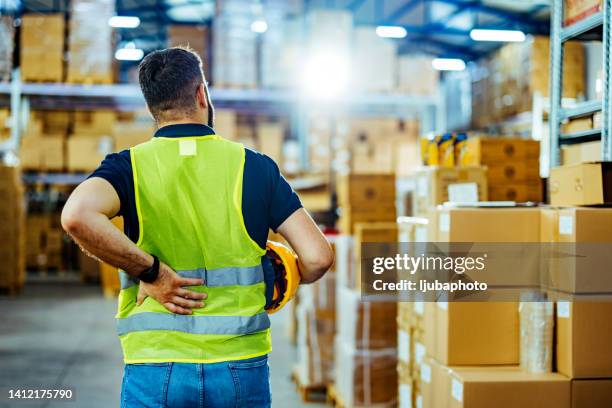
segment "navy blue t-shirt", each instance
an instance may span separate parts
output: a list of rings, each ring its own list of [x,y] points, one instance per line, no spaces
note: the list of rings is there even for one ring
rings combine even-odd
[[[242,211],[246,228],[251,238],[264,249],[269,229],[276,230],[293,212],[302,207],[299,198],[282,175],[276,163],[269,157],[253,150],[245,149],[245,162],[243,176]],[[123,216],[125,233],[132,241],[137,242],[139,234],[139,227],[135,201],[135,196],[130,151],[125,150],[120,152],[108,155],[101,164],[89,177],[99,177],[108,181],[115,189],[119,197],[121,205],[118,215]],[[215,130],[205,125],[197,124],[179,124],[162,127],[155,133],[155,137],[181,137],[213,135]]]

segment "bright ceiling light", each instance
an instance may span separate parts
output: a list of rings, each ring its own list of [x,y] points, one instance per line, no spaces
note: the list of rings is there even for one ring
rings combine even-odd
[[[268,29],[268,25],[266,21],[264,20],[256,20],[251,23],[251,31],[257,33],[265,33]]]
[[[344,58],[336,53],[330,52],[315,54],[304,66],[300,79],[302,91],[306,96],[317,99],[333,99],[338,97],[347,89],[349,81],[349,69],[348,58]]]
[[[466,66],[465,62],[461,59],[445,58],[435,58],[432,62],[432,66],[435,70],[444,71],[460,71],[465,70]]]
[[[378,26],[376,29],[376,33],[379,37],[390,38],[403,38],[407,36],[407,31],[404,27],[398,26]]]
[[[109,26],[116,28],[137,28],[140,24],[140,18],[135,16],[112,16],[108,22]]]
[[[130,42],[126,44],[121,48],[117,49],[115,53],[115,59],[123,61],[140,61],[144,56],[144,50],[136,48],[134,42]]]
[[[504,42],[521,42],[525,41],[525,35],[522,31],[514,30],[506,30],[484,29],[472,29],[470,32],[470,37],[475,41],[481,41]]]

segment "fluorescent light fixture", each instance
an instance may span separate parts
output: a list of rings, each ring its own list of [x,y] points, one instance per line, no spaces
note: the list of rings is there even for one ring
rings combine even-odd
[[[125,46],[127,47],[121,48],[116,50],[115,55],[115,59],[123,61],[140,61],[144,56],[144,50],[133,47]]]
[[[112,16],[108,22],[109,26],[116,28],[137,28],[140,24],[140,18],[135,16]]]
[[[526,36],[522,31],[514,30],[507,30],[485,29],[472,29],[470,32],[470,37],[475,41],[507,42],[521,42],[525,41]]]
[[[266,21],[264,20],[259,19],[252,22],[250,27],[252,32],[259,33],[265,33],[268,29],[268,25]]]
[[[316,54],[306,62],[300,76],[301,91],[308,97],[316,99],[333,99],[338,97],[345,92],[348,86],[350,69],[349,68],[348,58],[333,52],[325,52]]]
[[[465,62],[461,59],[445,58],[435,58],[432,62],[432,66],[435,70],[442,71],[461,71],[465,70],[466,66]]]
[[[398,26],[378,26],[376,29],[376,33],[379,37],[388,38],[403,38],[407,36],[407,31],[404,27]]]

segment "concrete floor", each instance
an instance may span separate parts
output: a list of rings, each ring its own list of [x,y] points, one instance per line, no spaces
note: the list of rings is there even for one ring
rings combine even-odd
[[[23,293],[16,298],[0,297],[0,407],[73,407],[102,408],[118,407],[122,372],[122,357],[118,339],[115,333],[114,315],[116,307],[116,301],[102,298],[99,287],[81,285],[77,282],[64,281],[48,282],[29,282]],[[295,386],[290,379],[291,366],[295,360],[295,352],[285,336],[284,324],[287,316],[281,312],[272,318],[273,336],[273,350],[270,361],[273,407],[323,407],[323,404],[304,404],[300,402]],[[10,403],[6,397],[8,388],[52,388],[70,388],[74,390],[75,402],[38,401]]]

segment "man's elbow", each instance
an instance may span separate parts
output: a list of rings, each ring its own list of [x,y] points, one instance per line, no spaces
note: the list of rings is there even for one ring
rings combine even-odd
[[[83,216],[83,212],[76,208],[69,206],[65,206],[62,211],[61,218],[61,224],[64,230],[69,234],[73,236],[78,236],[83,229],[85,221],[85,217]]]
[[[334,262],[334,254],[331,248],[327,246],[326,250],[322,251],[318,256],[309,262],[308,269],[309,273],[302,276],[302,283],[312,283],[316,281],[322,277],[332,266]]]

